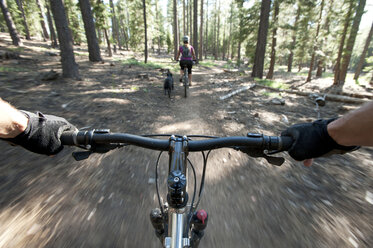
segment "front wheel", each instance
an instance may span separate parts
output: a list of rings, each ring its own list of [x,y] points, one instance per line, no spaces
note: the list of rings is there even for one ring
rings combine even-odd
[[[185,81],[184,84],[184,96],[186,99],[188,90],[188,85]]]

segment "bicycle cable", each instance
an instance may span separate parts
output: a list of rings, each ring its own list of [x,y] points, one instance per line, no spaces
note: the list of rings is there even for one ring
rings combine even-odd
[[[202,176],[201,181],[200,189],[199,191],[198,200],[196,204],[195,209],[197,209],[200,202],[202,193],[203,193],[205,177],[207,164],[208,158],[211,152],[211,150],[209,151],[208,152],[206,156],[205,155],[203,151],[201,152],[203,156],[204,163]]]
[[[193,206],[195,199],[196,193],[197,181],[195,169],[191,161],[190,161],[188,157],[187,160],[188,161],[190,166],[191,166],[194,178],[194,191],[191,203],[191,205],[188,216],[189,216],[187,223],[186,230],[183,231],[188,232],[189,232],[189,228],[191,219],[193,215]]]
[[[156,188],[158,201],[162,215],[163,216],[164,216],[164,212],[161,201],[159,192],[158,181],[158,167],[160,158],[163,152],[164,151],[161,151],[158,156],[156,163],[155,174]]]

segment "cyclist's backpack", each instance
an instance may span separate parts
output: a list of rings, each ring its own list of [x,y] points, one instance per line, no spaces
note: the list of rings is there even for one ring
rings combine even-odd
[[[185,58],[192,58],[192,56],[191,49],[187,46],[182,46],[182,57]]]

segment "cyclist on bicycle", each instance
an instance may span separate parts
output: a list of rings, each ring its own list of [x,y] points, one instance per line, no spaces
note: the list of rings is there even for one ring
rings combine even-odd
[[[180,69],[181,67],[180,73],[180,77],[179,81],[182,82],[182,78],[184,73],[184,68],[187,67],[188,71],[188,73],[189,85],[192,86],[192,71],[193,63],[196,59],[195,53],[194,52],[194,48],[190,45],[189,44],[189,37],[184,35],[183,40],[184,45],[179,47],[179,49],[178,53],[176,57],[176,61],[177,59],[178,61],[181,54],[180,63]]]

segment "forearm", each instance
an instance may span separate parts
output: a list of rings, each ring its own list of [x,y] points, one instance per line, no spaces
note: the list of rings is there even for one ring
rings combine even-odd
[[[373,101],[372,101],[355,110],[328,124],[327,129],[329,134],[338,144],[346,146],[352,146],[356,145],[361,146],[373,146]]]
[[[28,122],[28,118],[23,114],[22,113],[0,98],[0,138],[13,138],[24,131],[26,129]]]

